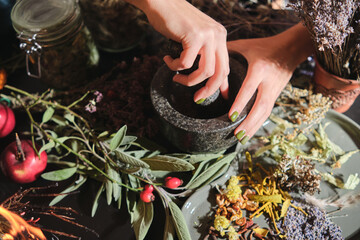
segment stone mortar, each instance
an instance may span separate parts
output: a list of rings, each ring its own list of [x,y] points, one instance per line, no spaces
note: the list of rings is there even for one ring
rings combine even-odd
[[[172,71],[165,65],[159,68],[152,81],[151,86],[151,98],[153,106],[160,120],[160,128],[163,135],[176,147],[184,152],[195,153],[204,153],[215,152],[227,149],[235,144],[237,140],[233,133],[235,129],[244,119],[250,110],[254,102],[254,95],[235,122],[230,121],[227,114],[239,90],[246,75],[247,69],[247,63],[243,56],[236,54],[230,54],[230,73],[228,77],[229,83],[229,99],[225,100],[220,95],[210,104],[205,106],[194,103],[193,98],[193,93],[202,86],[188,87],[175,83],[171,80],[176,73]]]

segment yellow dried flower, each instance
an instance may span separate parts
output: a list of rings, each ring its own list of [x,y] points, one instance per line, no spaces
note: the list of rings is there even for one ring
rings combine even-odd
[[[226,196],[229,200],[231,202],[235,201],[241,197],[242,191],[239,185],[238,186],[239,180],[237,176],[231,176],[231,177],[229,180],[226,191]]]
[[[214,225],[215,229],[220,232],[220,235],[223,236],[225,235],[225,231],[224,230],[228,228],[230,226],[230,222],[225,216],[217,215],[216,217],[215,215]]]
[[[228,239],[231,240],[239,240],[238,234],[234,228],[233,226],[230,226],[228,230]]]

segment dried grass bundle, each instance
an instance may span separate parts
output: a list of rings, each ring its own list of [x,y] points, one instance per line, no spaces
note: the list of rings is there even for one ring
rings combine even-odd
[[[360,8],[360,2],[356,0],[300,0],[289,4],[299,15],[312,36],[316,50],[316,55],[317,59],[324,69],[331,73],[343,78],[360,80]]]

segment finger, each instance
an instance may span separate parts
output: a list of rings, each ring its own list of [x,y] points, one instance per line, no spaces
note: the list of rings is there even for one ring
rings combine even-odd
[[[229,91],[229,87],[228,78],[227,76],[223,82],[220,87],[220,91],[222,96],[225,100],[228,100],[229,96],[228,97]]]
[[[188,75],[179,74],[175,75],[173,79],[174,81],[186,86],[193,86],[200,83],[214,74],[215,70],[215,56],[214,52],[213,47],[211,47],[205,46],[201,51],[201,55],[199,63],[199,68],[190,74]]]
[[[254,104],[250,112],[243,122],[235,129],[234,134],[242,144],[245,144],[256,132],[263,124],[269,116],[273,107],[273,102],[274,104],[273,98],[269,99],[269,95],[267,91],[264,91],[263,87],[260,85],[258,89],[258,93]]]
[[[238,116],[242,111],[245,107],[256,91],[263,77],[261,72],[257,69],[256,69],[251,65],[249,65],[249,67],[248,72],[238,93],[229,111],[228,115],[230,119],[234,122]]]
[[[173,71],[178,71],[191,68],[199,52],[201,46],[198,44],[194,44],[190,47],[184,48],[182,52],[181,53],[179,58],[174,59],[167,55],[163,59],[167,66]]]
[[[201,99],[207,98],[213,94],[222,86],[222,91],[226,91],[228,88],[227,76],[229,73],[229,61],[227,52],[225,47],[225,51],[217,51],[216,53],[216,57],[215,74],[207,80],[206,85],[195,93],[194,98],[195,102]]]

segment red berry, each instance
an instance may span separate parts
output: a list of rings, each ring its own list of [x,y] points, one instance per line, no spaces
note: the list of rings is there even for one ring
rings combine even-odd
[[[147,184],[146,186],[145,184],[144,191],[147,192],[153,192],[154,188],[153,185]]]
[[[165,186],[168,188],[173,189],[179,187],[181,184],[182,186],[183,181],[180,179],[176,177],[167,177],[165,180]]]
[[[144,202],[148,203],[154,201],[155,199],[155,197],[152,192],[144,191],[143,190],[140,194],[140,199]]]

